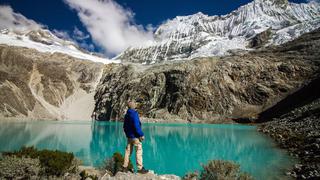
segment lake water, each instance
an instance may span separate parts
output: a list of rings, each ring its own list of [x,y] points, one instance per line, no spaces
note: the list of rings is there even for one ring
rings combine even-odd
[[[210,160],[218,159],[235,161],[241,165],[241,169],[251,174],[257,179],[274,179],[282,175],[294,162],[285,152],[277,148],[270,138],[256,131],[255,126],[233,125],[181,124],[148,124],[144,123],[142,128],[145,134],[146,138],[143,144],[143,150],[144,164],[146,168],[154,170],[157,174],[175,174],[181,176],[188,172],[199,170],[203,164]],[[111,156],[114,152],[118,151],[123,154],[126,143],[126,139],[122,130],[122,123],[79,121],[35,121],[33,122],[1,122],[0,127],[0,151],[7,151],[16,150],[23,146],[34,146],[41,149],[58,149],[64,151],[72,152],[83,161],[85,165],[100,166],[106,158]],[[131,160],[135,163],[134,154]]]

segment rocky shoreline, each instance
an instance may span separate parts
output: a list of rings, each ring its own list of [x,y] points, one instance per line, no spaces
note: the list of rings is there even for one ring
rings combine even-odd
[[[291,156],[298,158],[300,162],[296,164],[287,174],[295,178],[302,179],[315,179],[320,178],[320,98],[311,103],[294,109],[278,118],[271,119],[273,120],[269,122],[263,123],[259,126],[258,130],[270,136],[278,143],[280,147],[288,150]]]

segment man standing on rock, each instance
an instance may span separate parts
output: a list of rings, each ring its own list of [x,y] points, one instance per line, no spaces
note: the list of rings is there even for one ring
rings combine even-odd
[[[147,171],[143,166],[142,151],[142,142],[144,139],[144,134],[141,129],[141,124],[138,113],[135,109],[137,104],[133,101],[128,101],[128,109],[126,114],[125,117],[123,128],[127,138],[127,144],[125,152],[124,162],[123,166],[124,170],[124,172],[126,172],[130,169],[128,169],[129,160],[133,150],[134,146],[136,150],[136,161],[138,172],[139,173],[144,174],[148,173],[148,169]]]

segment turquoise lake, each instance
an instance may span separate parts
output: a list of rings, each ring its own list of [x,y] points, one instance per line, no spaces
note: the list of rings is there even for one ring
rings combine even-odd
[[[148,124],[144,123],[142,127],[145,134],[146,138],[143,144],[143,150],[144,166],[155,171],[155,173],[162,174],[175,174],[181,176],[188,172],[199,170],[203,164],[210,160],[218,159],[235,161],[241,165],[241,170],[245,171],[253,175],[255,179],[275,179],[281,177],[284,173],[294,162],[285,151],[278,149],[272,140],[267,136],[256,131],[255,126],[235,125],[182,124]],[[16,150],[23,146],[34,146],[41,149],[58,149],[64,151],[72,152],[83,161],[84,165],[101,166],[106,158],[111,156],[113,152],[120,151],[123,155],[126,142],[125,136],[122,129],[122,123],[108,122],[74,121],[35,121],[31,122],[1,122],[0,131],[0,151],[7,151]],[[135,162],[134,155],[132,155],[132,161]]]

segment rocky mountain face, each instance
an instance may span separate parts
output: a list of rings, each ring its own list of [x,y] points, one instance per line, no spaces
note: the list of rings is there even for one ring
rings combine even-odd
[[[11,118],[24,119],[89,119],[93,110],[94,104],[94,90],[102,72],[103,64],[85,60],[81,60],[65,54],[59,53],[49,53],[40,52],[36,50],[23,47],[10,46],[6,45],[0,45],[0,119]]]
[[[196,58],[190,61],[180,61],[151,65],[125,64],[112,64],[106,65],[102,78],[97,88],[97,92],[95,96],[96,105],[95,110],[101,120],[121,119],[126,109],[126,101],[133,98],[139,102],[139,108],[140,113],[143,117],[168,120],[179,119],[192,121],[199,120],[213,120],[210,122],[215,122],[222,117],[255,117],[262,111],[273,105],[314,78],[315,74],[319,72],[319,65],[320,31],[319,29],[314,32],[304,35],[297,39],[279,46],[253,51],[248,53],[222,57],[204,58]]]
[[[132,47],[128,49],[115,58],[126,62],[147,63],[147,64],[173,60],[190,59],[200,57],[220,56],[227,55],[231,52],[238,49],[247,50],[260,47],[272,45],[279,45],[294,39],[305,33],[312,31],[320,27],[320,4],[314,1],[307,4],[297,4],[289,2],[286,0],[255,0],[250,3],[241,7],[227,15],[221,16],[210,16],[200,13],[188,16],[179,16],[161,25],[156,31],[154,35],[154,42],[143,45],[140,47]]]

